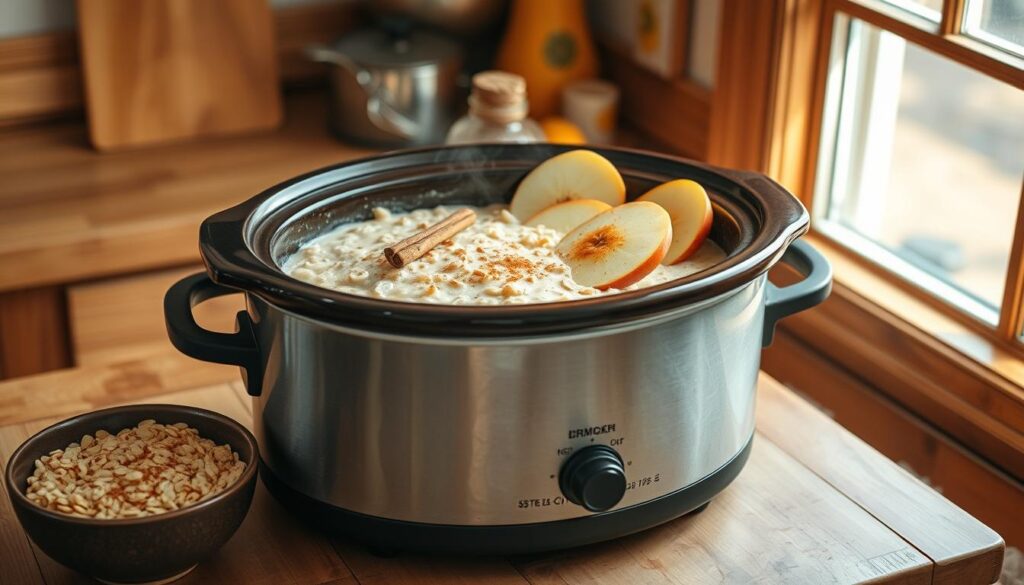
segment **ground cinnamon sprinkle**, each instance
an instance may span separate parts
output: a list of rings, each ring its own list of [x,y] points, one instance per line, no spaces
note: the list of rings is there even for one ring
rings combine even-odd
[[[536,264],[521,256],[507,255],[498,259],[486,262],[484,268],[485,274],[493,280],[502,280],[506,283],[514,282],[529,276],[536,276],[539,270]]]
[[[497,261],[500,265],[505,267],[508,271],[527,271],[532,270],[536,267],[533,263],[525,258],[516,256],[506,256]]]
[[[609,225],[602,227],[598,230],[590,235],[579,241],[573,246],[570,252],[570,256],[574,258],[586,258],[601,257],[606,255],[623,245],[624,237],[620,230],[613,226]]]

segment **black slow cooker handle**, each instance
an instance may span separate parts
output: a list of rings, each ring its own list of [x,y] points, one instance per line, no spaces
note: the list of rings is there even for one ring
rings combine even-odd
[[[776,324],[781,319],[819,304],[827,298],[831,290],[832,274],[831,267],[827,259],[807,242],[800,240],[793,241],[782,257],[782,261],[794,268],[803,275],[804,279],[792,285],[780,288],[771,283],[767,284],[762,344],[765,348],[771,344]]]
[[[203,301],[216,297],[240,293],[241,291],[216,284],[204,273],[198,273],[180,280],[167,291],[164,300],[165,319],[170,340],[177,349],[188,356],[205,361],[239,366],[242,370],[242,376],[250,395],[258,396],[262,385],[262,365],[253,324],[247,312],[241,310],[236,316],[236,332],[231,334],[215,332],[204,329],[197,324],[191,309]]]

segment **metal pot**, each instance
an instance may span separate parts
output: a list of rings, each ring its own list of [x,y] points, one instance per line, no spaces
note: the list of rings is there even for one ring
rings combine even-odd
[[[457,105],[457,79],[462,62],[459,45],[442,37],[424,32],[397,34],[368,28],[347,36],[333,46],[315,45],[307,48],[306,53],[312,60],[331,65],[330,80],[331,85],[330,124],[335,133],[346,140],[367,145],[392,147],[440,143],[453,120]]]
[[[504,11],[506,0],[374,0],[367,5],[379,16],[386,18],[409,18],[456,34],[473,35],[483,32],[491,26]]]
[[[754,430],[754,398],[761,346],[769,343],[776,320],[824,300],[831,282],[829,265],[812,247],[794,240],[807,229],[808,215],[797,200],[766,177],[638,151],[595,148],[621,170],[631,199],[669,178],[692,178],[708,188],[716,211],[711,236],[729,256],[707,271],[650,288],[576,301],[514,306],[436,306],[360,297],[324,289],[287,277],[278,266],[305,241],[340,224],[368,218],[374,205],[406,210],[445,203],[486,204],[508,200],[518,181],[538,162],[571,148],[552,145],[485,145],[426,149],[389,154],[324,169],[282,184],[203,222],[199,245],[209,271],[177,282],[166,295],[165,310],[171,340],[182,352],[199,359],[241,365],[253,406],[265,482],[288,506],[322,524],[378,546],[458,552],[514,553],[575,546],[623,535],[675,518],[705,504],[734,478],[746,460]],[[190,308],[207,297],[245,291],[248,309],[238,314],[236,334],[203,331],[194,321]],[[801,283],[780,289],[767,282],[766,271],[781,259],[807,275]]]

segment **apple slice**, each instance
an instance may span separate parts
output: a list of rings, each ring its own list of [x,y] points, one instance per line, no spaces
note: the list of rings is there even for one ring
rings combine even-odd
[[[617,169],[605,158],[589,150],[574,150],[550,158],[533,169],[520,183],[510,203],[510,212],[522,221],[526,221],[541,211],[553,205],[574,199],[593,199],[615,206],[625,201],[625,185]]]
[[[587,221],[596,215],[612,208],[612,206],[604,202],[593,199],[576,199],[554,205],[543,210],[529,219],[525,224],[529,226],[538,226],[542,225],[560,232],[564,234]]]
[[[655,269],[666,254],[672,238],[671,218],[664,209],[652,202],[631,202],[611,209],[595,216],[566,235],[556,247],[556,252],[570,267],[573,280],[579,284],[605,290],[609,288],[623,288],[640,280]]]
[[[693,255],[700,247],[709,233],[712,225],[713,213],[711,202],[704,188],[696,182],[686,179],[680,179],[667,182],[652,189],[636,200],[655,203],[664,208],[672,219],[672,242],[662,263],[671,265],[681,262]]]

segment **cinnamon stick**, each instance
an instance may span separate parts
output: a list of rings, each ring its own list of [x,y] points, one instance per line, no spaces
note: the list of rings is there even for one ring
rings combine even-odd
[[[410,237],[403,240],[385,249],[384,254],[388,262],[396,268],[401,268],[406,264],[421,257],[436,246],[452,237],[475,222],[476,216],[475,212],[466,207],[455,212],[443,220]]]

